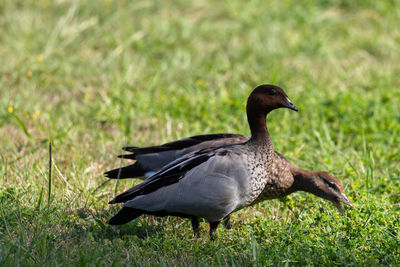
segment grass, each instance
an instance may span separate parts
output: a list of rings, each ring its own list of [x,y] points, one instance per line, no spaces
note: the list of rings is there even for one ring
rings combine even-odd
[[[188,265],[400,265],[400,133],[400,56],[399,1],[257,1],[67,1],[16,1],[0,1],[0,177],[0,262],[1,266],[18,265]],[[194,238],[188,221],[182,219],[145,217],[121,227],[111,227],[104,223],[119,209],[106,204],[116,194],[138,182],[130,180],[117,183],[105,179],[101,173],[122,164],[116,157],[123,145],[153,145],[196,134],[222,132],[249,134],[245,113],[245,101],[252,88],[261,83],[272,83],[281,86],[300,110],[297,114],[288,110],[276,110],[267,118],[275,149],[303,168],[329,171],[341,179],[355,207],[342,217],[330,203],[304,193],[296,193],[284,199],[267,201],[233,214],[233,230],[218,229],[216,242],[209,241],[206,224],[202,222],[202,237]],[[53,143],[51,196],[48,200],[48,141]]]

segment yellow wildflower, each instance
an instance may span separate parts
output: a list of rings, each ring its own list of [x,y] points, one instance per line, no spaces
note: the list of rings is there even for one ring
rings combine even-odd
[[[44,59],[42,54],[39,54],[37,57],[37,61],[40,62],[44,61],[42,60]]]
[[[32,77],[32,71],[28,71],[27,74],[28,77]]]
[[[39,117],[40,113],[40,110],[36,110],[34,114],[32,115],[32,119],[35,120]]]
[[[197,85],[199,86],[204,85],[204,81],[202,79],[198,79],[196,82],[196,86]]]
[[[13,107],[9,106],[11,107],[8,107],[8,111],[9,113],[13,113]]]

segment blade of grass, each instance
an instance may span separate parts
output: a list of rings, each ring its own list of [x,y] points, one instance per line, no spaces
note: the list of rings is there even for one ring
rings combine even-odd
[[[23,130],[24,132],[27,137],[31,137],[31,135],[30,135],[26,126],[22,120],[15,114],[12,114],[13,116],[16,120]]]
[[[48,177],[48,205],[50,205],[51,197],[51,181],[52,171],[52,143],[50,140],[49,145],[49,160]]]

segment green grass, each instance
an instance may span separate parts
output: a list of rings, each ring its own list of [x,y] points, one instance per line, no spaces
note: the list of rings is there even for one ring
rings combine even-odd
[[[94,1],[4,0],[0,5],[0,265],[125,265],[286,265],[400,265],[400,107],[400,1],[247,1]],[[332,204],[305,193],[296,193],[285,199],[268,201],[235,213],[232,219],[234,230],[218,229],[216,242],[209,241],[206,224],[202,223],[202,237],[194,238],[188,221],[182,219],[145,217],[121,227],[111,227],[104,223],[119,209],[106,204],[114,196],[116,183],[105,179],[101,173],[122,164],[116,157],[124,145],[153,145],[200,133],[232,132],[249,135],[245,112],[245,102],[252,88],[261,83],[271,83],[281,86],[299,108],[298,113],[283,109],[275,111],[268,117],[269,129],[276,149],[302,168],[330,171],[343,181],[346,193],[356,206],[341,217]],[[53,142],[53,177],[50,203],[48,206],[48,143]],[[117,193],[128,188],[138,181],[129,180],[117,183]]]

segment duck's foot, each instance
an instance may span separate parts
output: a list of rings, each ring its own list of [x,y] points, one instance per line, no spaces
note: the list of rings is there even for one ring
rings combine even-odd
[[[190,217],[191,221],[192,227],[194,234],[195,237],[199,237],[200,236],[199,225],[199,219],[196,217]]]
[[[230,215],[229,215],[224,219],[223,223],[226,229],[230,230],[231,228],[232,230],[232,226],[230,222]]]
[[[210,235],[210,239],[213,241],[215,240],[214,237],[214,231],[215,233],[217,229],[220,222],[221,221],[216,221],[218,222],[209,222],[210,226],[209,235]]]

